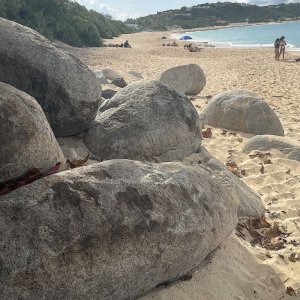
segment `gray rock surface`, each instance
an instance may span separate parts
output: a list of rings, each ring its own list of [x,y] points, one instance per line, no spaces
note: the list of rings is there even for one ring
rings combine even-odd
[[[52,167],[58,162],[62,163],[60,170],[66,169],[65,163],[65,159],[51,129],[43,111],[35,99],[24,92],[18,90],[10,85],[0,82],[0,134],[1,138],[0,157],[0,182],[22,175],[32,168],[37,168],[42,170],[46,170]]]
[[[277,149],[286,154],[289,159],[300,161],[300,142],[296,141],[293,139],[286,137],[282,137],[270,135],[266,135],[262,136],[257,136],[253,137],[249,140],[248,141],[243,148],[243,152],[248,153],[254,150],[268,151],[269,150],[273,149]]]
[[[28,93],[39,102],[56,136],[58,137],[72,135],[86,130],[94,119],[101,101],[101,87],[93,73],[77,59],[57,48],[48,40],[36,32],[28,28],[13,22],[0,18],[0,80]]]
[[[111,84],[112,84],[118,87],[123,88],[127,86],[127,84],[125,80],[123,79],[125,78],[118,78],[113,80],[112,80]]]
[[[112,69],[108,68],[100,70],[99,75],[102,74],[103,74],[104,77],[109,80],[114,81],[112,80],[123,78],[119,73]]]
[[[57,139],[63,153],[66,159],[69,159],[70,161],[77,160],[82,160],[87,157],[89,153],[88,149],[86,147],[83,142],[83,137],[66,137],[64,138],[59,138]]]
[[[104,84],[109,84],[109,82],[104,75],[101,70],[95,70],[93,71],[99,82],[99,83]]]
[[[232,91],[221,93],[212,98],[212,99],[208,104],[201,117],[204,123],[216,127],[222,128],[260,135],[269,134],[283,136],[284,134],[283,128],[280,121],[275,113],[265,101],[260,97],[253,93],[246,91],[236,90],[238,91]]]
[[[194,107],[188,99],[183,94],[179,94],[176,90],[157,81],[138,81],[121,90],[111,100],[106,100],[100,108],[100,112],[97,117],[92,128],[87,131],[84,142],[91,152],[98,157],[105,159],[124,158],[146,161],[171,161],[180,159],[197,151],[201,143],[201,132],[198,114]]]
[[[118,73],[115,70],[107,68],[108,69],[94,70],[94,73],[98,79],[100,83],[104,84],[108,84],[110,83],[118,87],[123,88],[127,86],[127,84],[124,78]]]
[[[207,256],[230,235],[237,223],[237,211],[236,202],[225,188],[203,168],[183,165],[179,163],[147,164],[135,161],[121,160],[113,160],[49,176],[2,197],[0,203],[1,236],[0,247],[1,270],[0,287],[2,299],[46,299],[66,300],[81,299],[110,300],[133,299],[162,283],[173,281],[196,269]]]
[[[160,75],[159,80],[164,83],[172,86],[182,92],[188,95],[196,95],[200,93],[204,88],[206,84],[206,78],[204,73],[198,65],[194,64],[187,64],[189,65],[184,65],[171,68],[165,71]]]
[[[141,73],[134,71],[129,71],[128,74],[133,76],[134,77],[138,79],[143,79],[143,75]]]
[[[105,99],[111,99],[117,92],[117,91],[110,89],[106,89],[102,91],[102,97]]]
[[[229,171],[222,163],[212,156],[209,153],[204,147],[200,147],[199,151],[184,159],[185,163],[196,165],[200,165],[206,169],[215,178],[228,190],[239,205],[238,210],[238,216],[241,217],[251,216],[256,217],[262,216],[265,212],[264,205],[260,197],[256,194],[241,180],[235,175]]]

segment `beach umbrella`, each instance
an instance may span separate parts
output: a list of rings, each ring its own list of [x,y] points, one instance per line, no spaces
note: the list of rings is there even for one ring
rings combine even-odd
[[[183,36],[179,39],[182,40],[190,40],[193,38],[191,37],[186,35],[184,36]]]

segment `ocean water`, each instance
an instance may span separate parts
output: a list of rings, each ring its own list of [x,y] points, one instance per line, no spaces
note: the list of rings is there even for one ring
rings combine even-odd
[[[284,36],[287,43],[287,47],[290,50],[300,51],[300,22],[290,22],[286,23],[272,23],[261,25],[253,25],[249,26],[235,27],[211,30],[190,32],[183,33],[174,35],[174,38],[178,38],[184,35],[188,35],[192,37],[195,42],[207,42],[212,45],[226,47],[273,47],[274,40],[278,37]]]

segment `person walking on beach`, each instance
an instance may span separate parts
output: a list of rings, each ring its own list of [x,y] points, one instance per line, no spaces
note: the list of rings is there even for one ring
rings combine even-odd
[[[279,58],[281,55],[282,54],[284,60],[285,49],[286,43],[285,38],[286,37],[282,36],[279,41]]]
[[[279,60],[280,52],[279,47],[280,49],[280,42],[279,44],[280,39],[278,38],[277,38],[274,43],[274,44],[275,60]]]

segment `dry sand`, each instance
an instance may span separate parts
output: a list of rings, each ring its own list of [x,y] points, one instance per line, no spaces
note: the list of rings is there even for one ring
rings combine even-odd
[[[262,159],[250,157],[242,152],[242,147],[251,135],[242,133],[222,135],[222,129],[212,128],[212,137],[203,140],[203,145],[217,158],[225,164],[229,159],[234,160],[246,174],[240,179],[260,195],[269,212],[267,219],[272,225],[275,221],[289,234],[283,250],[267,250],[257,245],[251,245],[252,237],[246,234],[244,238],[238,237],[236,232],[225,242],[207,264],[188,281],[179,281],[167,286],[156,289],[143,297],[143,300],[155,299],[174,300],[181,299],[220,300],[243,299],[300,299],[300,163],[286,158],[284,154],[276,150],[271,150],[271,164],[265,165],[264,175],[260,171]],[[142,73],[145,79],[154,79],[165,69],[182,64],[195,63],[200,65],[207,77],[207,86],[192,102],[200,113],[204,109],[210,96],[227,90],[244,89],[254,92],[261,96],[272,106],[282,122],[286,135],[300,142],[300,64],[273,60],[273,49],[235,49],[205,48],[204,52],[192,53],[183,50],[183,41],[178,48],[160,46],[164,42],[171,42],[159,38],[170,33],[138,33],[133,35],[126,35],[107,42],[120,43],[128,39],[133,49],[109,48],[69,49],[73,54],[77,56],[92,69],[112,68],[122,74],[128,82],[136,80],[126,72],[133,70]],[[290,296],[286,294],[286,287],[292,287],[299,296]],[[286,58],[291,57],[293,53],[287,53]]]

